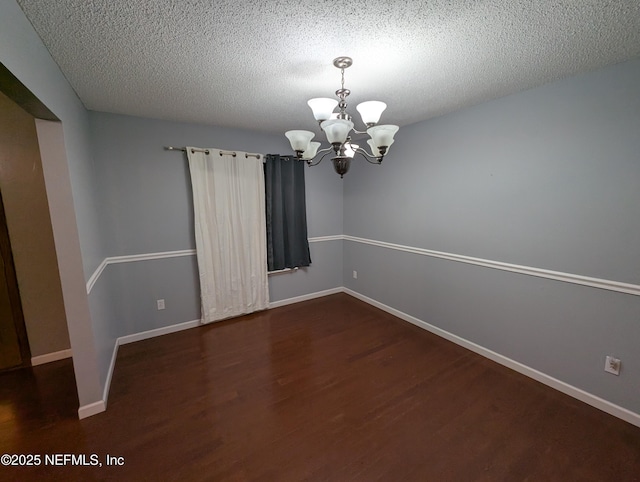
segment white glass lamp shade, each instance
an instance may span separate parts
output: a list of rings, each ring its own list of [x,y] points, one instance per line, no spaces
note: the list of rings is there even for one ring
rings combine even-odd
[[[369,145],[371,149],[371,153],[376,157],[381,157],[382,155],[372,139],[366,140]],[[391,145],[394,141],[392,140],[385,152],[385,155],[388,154]]]
[[[394,140],[394,135],[399,129],[399,127],[395,125],[379,125],[367,129],[367,132],[375,144],[376,148],[385,147],[389,147]]]
[[[349,133],[353,128],[354,126],[353,122],[343,119],[331,119],[321,123],[321,127],[324,131],[329,142],[333,144],[338,143],[343,144],[346,140]]]
[[[360,114],[363,122],[366,125],[376,124],[379,120],[383,111],[385,110],[387,106],[384,102],[376,101],[369,101],[358,104],[356,108]]]
[[[314,117],[317,121],[322,121],[330,119],[332,113],[335,108],[338,104],[337,100],[329,98],[313,98],[308,101],[308,105],[312,110]]]
[[[302,159],[307,160],[313,159],[316,155],[317,151],[321,144],[320,142],[310,142],[309,145],[308,149],[304,151],[302,155]]]
[[[303,130],[293,130],[285,132],[285,136],[289,139],[292,149],[297,152],[303,152],[307,150],[309,146],[311,139],[316,135],[312,132]]]

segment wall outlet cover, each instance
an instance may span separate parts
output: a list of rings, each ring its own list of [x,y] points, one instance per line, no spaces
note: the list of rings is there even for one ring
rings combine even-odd
[[[619,375],[621,366],[621,360],[616,358],[612,356],[606,356],[605,365],[605,372],[607,372],[615,375]]]

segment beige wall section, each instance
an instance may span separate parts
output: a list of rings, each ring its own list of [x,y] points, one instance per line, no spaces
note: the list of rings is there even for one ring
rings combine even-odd
[[[0,92],[0,189],[3,195],[8,226],[32,357],[68,349],[70,345],[57,261],[34,118]]]

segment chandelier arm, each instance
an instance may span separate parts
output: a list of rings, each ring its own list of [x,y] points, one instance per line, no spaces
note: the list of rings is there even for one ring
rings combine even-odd
[[[307,160],[306,161],[308,165],[310,167],[318,165],[333,149],[332,147],[328,147],[330,148],[323,149],[318,151],[314,157],[314,158]],[[314,162],[314,160],[321,152],[325,152],[324,153],[318,160]]]
[[[377,157],[373,159],[375,160],[371,160],[368,158],[363,156],[367,162],[368,162],[371,164],[379,165],[382,163],[383,157]]]
[[[359,146],[354,149],[352,145],[350,144],[355,153],[359,153],[360,154],[369,162],[373,164],[380,164],[382,160],[384,157],[384,155],[380,156],[375,156],[369,153],[363,148],[359,147]]]
[[[367,133],[366,129],[365,131],[358,131],[357,129],[353,128],[352,131],[357,134],[367,134]]]

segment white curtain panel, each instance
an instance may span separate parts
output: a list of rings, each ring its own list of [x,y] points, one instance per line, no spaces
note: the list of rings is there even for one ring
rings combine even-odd
[[[237,152],[235,157],[217,149],[208,149],[209,154],[187,147],[193,194],[196,248],[201,292],[202,314],[202,323],[208,323],[268,308],[269,297],[268,288],[264,177],[262,158],[246,157],[244,152]]]

